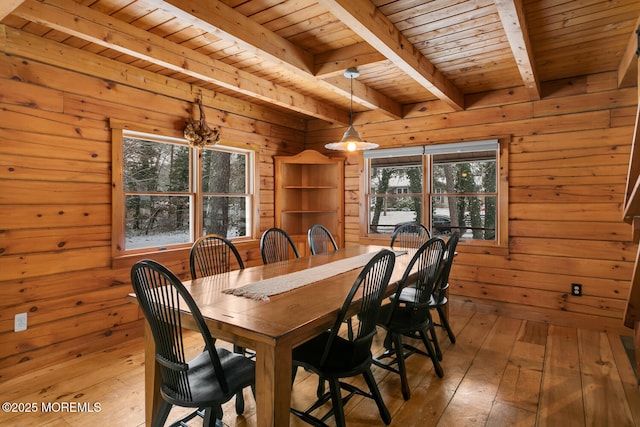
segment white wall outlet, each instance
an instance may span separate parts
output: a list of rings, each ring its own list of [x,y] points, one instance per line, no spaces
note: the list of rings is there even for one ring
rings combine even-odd
[[[26,331],[27,327],[27,314],[25,311],[24,313],[20,313],[15,315],[14,322],[14,332]]]

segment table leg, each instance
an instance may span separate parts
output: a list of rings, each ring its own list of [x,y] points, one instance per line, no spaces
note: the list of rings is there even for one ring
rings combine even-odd
[[[152,332],[147,322],[145,321],[144,339],[145,343],[145,423],[147,427],[151,427],[154,415],[156,414],[160,405],[162,398],[160,394],[160,388],[161,376],[159,368],[155,358],[156,350]]]
[[[291,394],[292,359],[290,346],[274,346],[259,342],[256,346],[256,401],[257,423],[258,427],[285,427],[289,426]]]

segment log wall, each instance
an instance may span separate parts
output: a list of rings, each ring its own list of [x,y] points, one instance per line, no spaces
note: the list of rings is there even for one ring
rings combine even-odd
[[[356,115],[355,122],[362,137],[386,148],[509,136],[509,235],[508,252],[480,250],[460,244],[452,273],[450,294],[454,303],[466,305],[473,309],[559,324],[614,330],[631,335],[622,322],[637,247],[632,241],[632,228],[621,220],[637,100],[636,87],[618,89],[616,73],[606,73],[543,85],[543,100],[531,102],[518,89],[466,97],[467,110],[450,113],[438,102],[416,105],[407,110],[403,120],[392,121],[371,113]],[[363,234],[365,219],[361,217],[363,182],[363,164],[359,155],[348,155],[346,171],[346,243],[371,242],[376,240]],[[310,124],[307,147],[322,150],[325,140],[338,140],[343,130],[318,122]],[[582,283],[583,297],[570,295],[571,283]]]
[[[76,357],[143,334],[138,307],[126,297],[130,291],[129,270],[133,260],[111,264],[111,132],[108,120],[114,119],[163,128],[182,130],[200,90],[188,84],[133,68],[64,46],[33,39],[23,33],[14,46],[5,39],[6,50],[0,57],[0,340],[0,381],[49,364]],[[260,147],[256,160],[260,177],[258,199],[261,231],[273,225],[273,155],[292,155],[303,150],[305,123],[288,115],[204,90],[203,95],[209,125],[221,127],[221,138]],[[152,255],[184,278],[188,273],[188,250]],[[238,245],[248,265],[260,263],[258,240]],[[28,312],[28,330],[14,333],[14,315]],[[74,70],[85,64],[85,73]],[[20,55],[6,52],[21,51]]]

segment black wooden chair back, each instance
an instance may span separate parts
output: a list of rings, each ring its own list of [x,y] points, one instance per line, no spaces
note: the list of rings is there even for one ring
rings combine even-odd
[[[442,269],[441,267],[434,290],[434,302],[437,304],[444,304],[446,299],[446,291],[449,285],[449,277],[455,255],[456,248],[460,238],[460,232],[456,232],[452,234],[447,242],[443,258]]]
[[[263,263],[267,264],[289,260],[291,257],[299,258],[300,256],[299,252],[295,244],[289,235],[283,230],[275,227],[267,230],[262,234],[260,242],[260,247]]]
[[[413,221],[407,222],[397,225],[392,235],[390,244],[391,248],[407,250],[408,249],[417,249],[428,240],[431,238],[431,234],[427,228],[423,224]]]
[[[309,250],[312,255],[324,253],[327,253],[338,250],[338,247],[333,236],[327,228],[320,224],[313,224],[308,231],[308,238]]]
[[[200,277],[208,276],[228,272],[235,268],[244,269],[244,264],[240,255],[237,249],[232,242],[222,236],[214,234],[210,234],[201,237],[195,241],[190,250],[190,272],[193,279]]]

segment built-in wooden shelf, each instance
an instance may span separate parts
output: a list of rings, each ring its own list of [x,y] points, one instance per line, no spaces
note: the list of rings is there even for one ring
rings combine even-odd
[[[333,235],[338,245],[342,246],[343,239],[344,197],[344,159],[327,157],[314,150],[306,150],[294,156],[275,156],[275,224],[286,231],[294,239],[301,253],[308,253],[306,238],[309,227],[316,223],[324,225]]]

